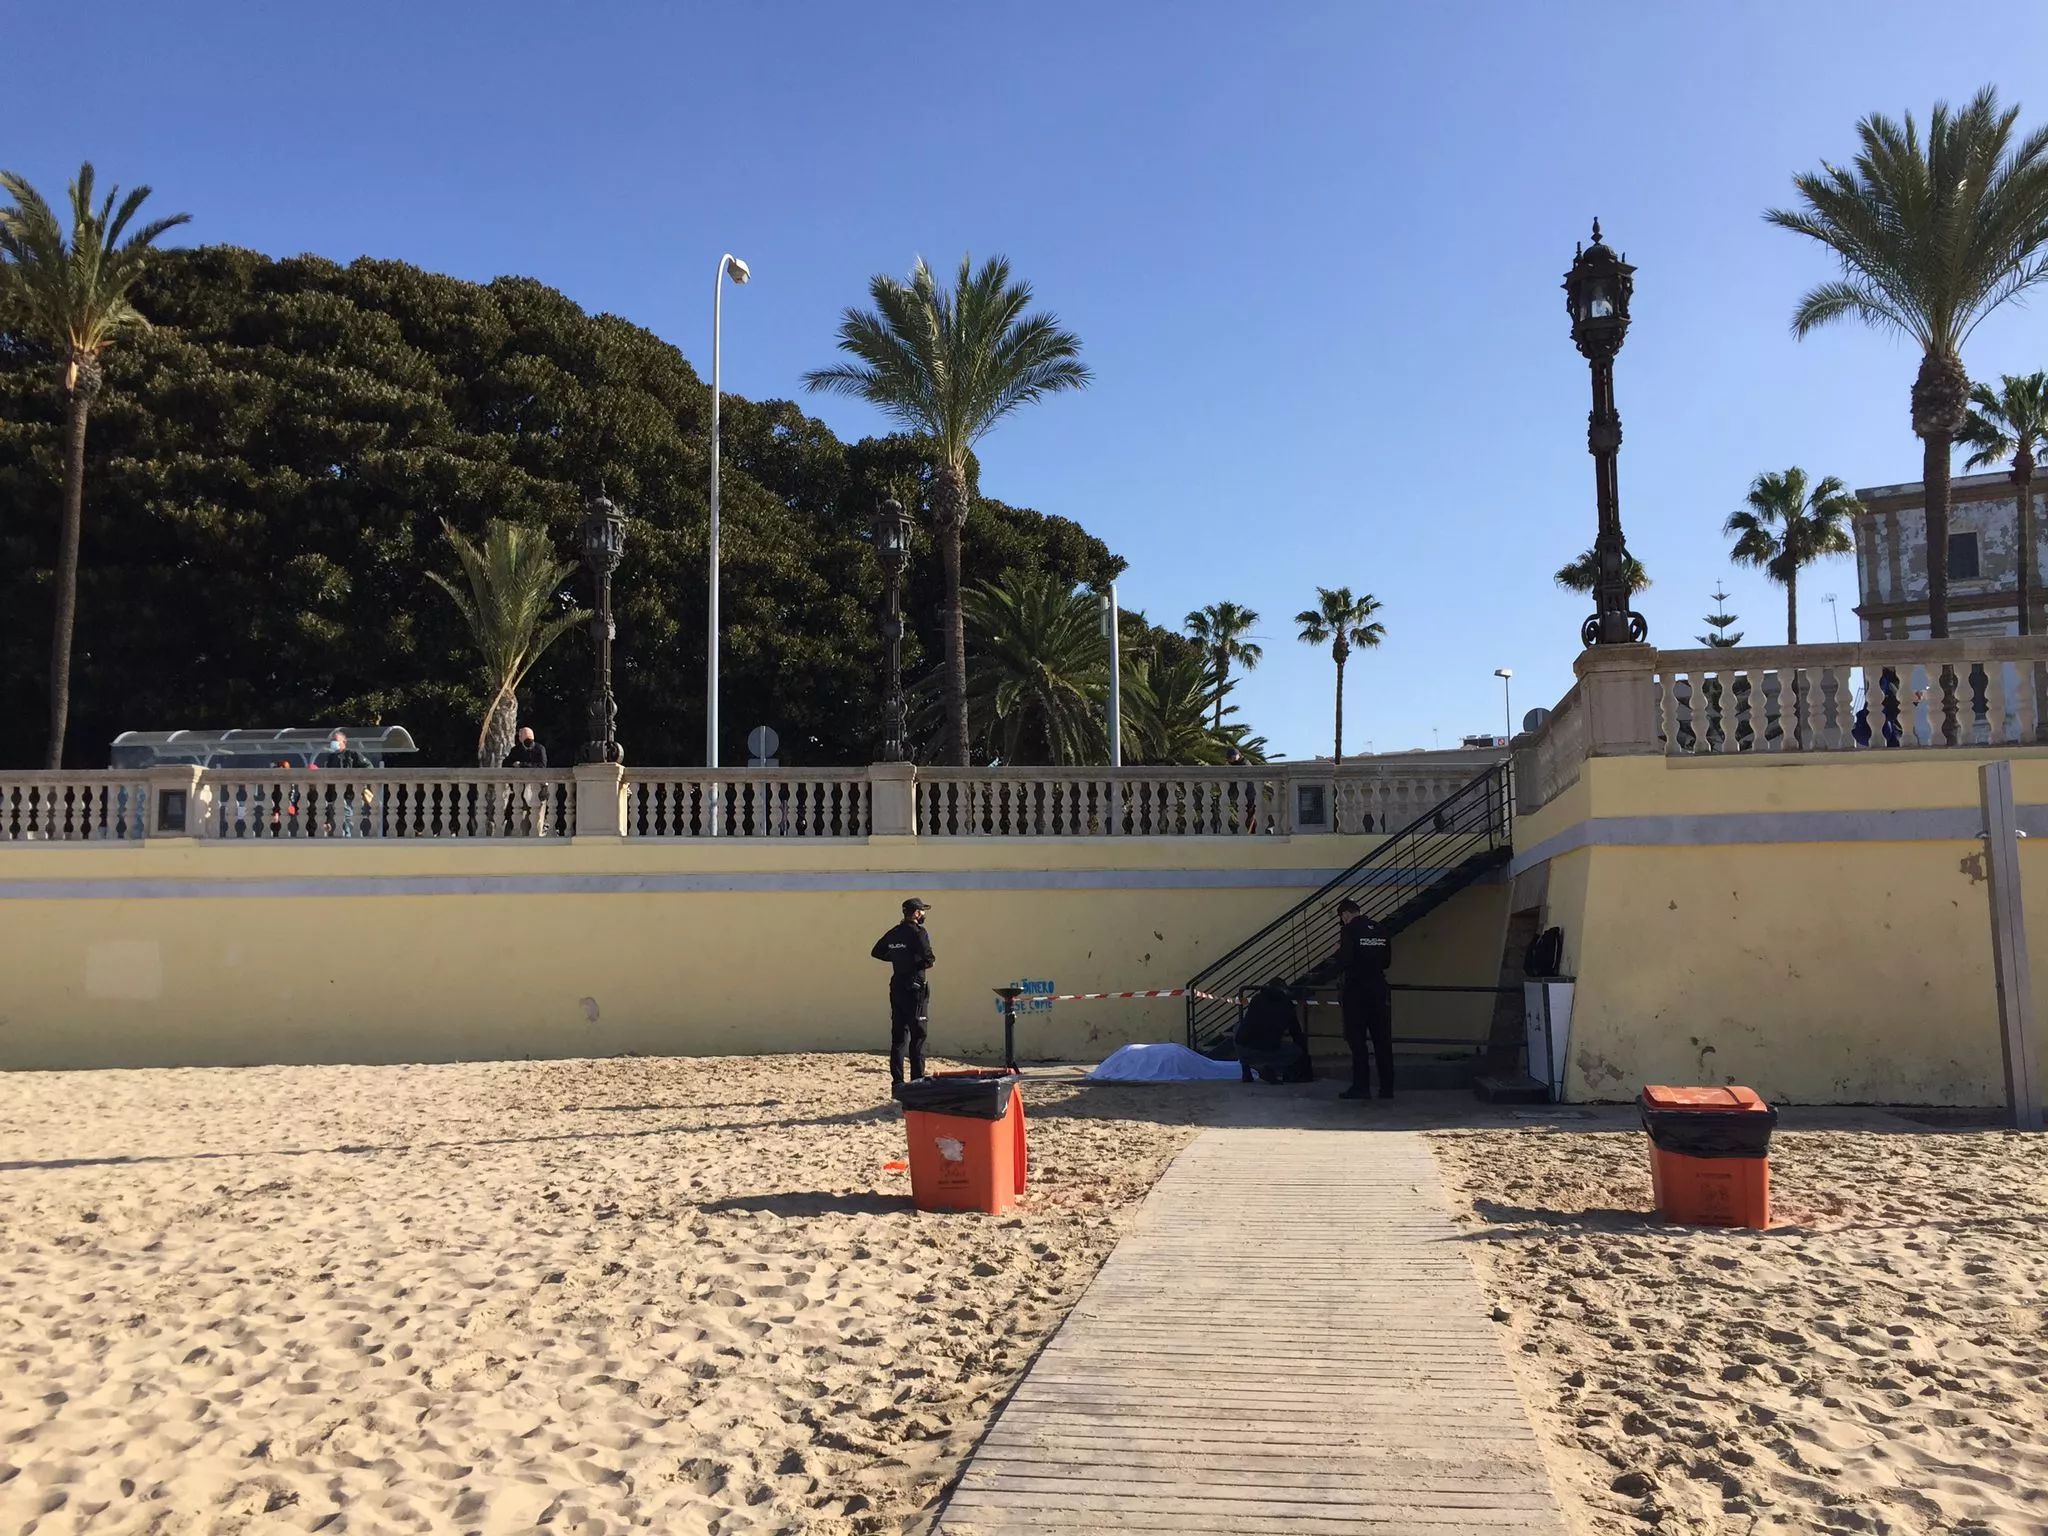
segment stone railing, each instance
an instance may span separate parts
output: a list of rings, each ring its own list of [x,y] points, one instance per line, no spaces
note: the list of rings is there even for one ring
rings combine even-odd
[[[1517,740],[1515,782],[1519,810],[1530,811],[1550,802],[1577,781],[1582,765],[1589,754],[1587,714],[1577,685],[1563,697],[1539,731]]]
[[[617,839],[1212,837],[1384,833],[1408,822],[1464,784],[1501,754],[1464,754],[1233,768],[923,768],[891,763],[859,768],[709,770],[580,765],[572,770],[238,770],[189,768],[0,775],[0,841],[122,841],[176,837],[206,841],[306,841]]]
[[[193,773],[191,834],[206,840],[404,839],[425,840],[523,839],[570,836],[575,832],[575,785],[568,775],[547,770],[202,770]]]
[[[869,836],[871,795],[866,769],[665,770],[628,768],[624,776],[624,835],[630,838],[763,837],[858,838]]]
[[[0,773],[0,842],[95,842],[140,840],[146,835],[148,775],[137,772],[28,772]]]
[[[2016,748],[2048,745],[2042,729],[2048,714],[2048,637],[1977,637],[1931,640],[1663,651],[1644,645],[1589,649],[1575,663],[1579,681],[1539,731],[1515,740],[1520,810],[1534,810],[1572,784],[1586,758],[1615,755],[1754,756],[1760,761],[1789,754]]]

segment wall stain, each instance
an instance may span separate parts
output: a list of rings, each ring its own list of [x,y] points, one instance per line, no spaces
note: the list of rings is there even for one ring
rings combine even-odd
[[[593,1023],[598,1022],[600,1015],[599,1005],[594,997],[585,996],[579,1000],[580,1006],[584,1012],[588,1022]]]
[[[1962,858],[1959,862],[1959,869],[1969,880],[1972,885],[1984,883],[1988,877],[1985,851],[1979,850]]]

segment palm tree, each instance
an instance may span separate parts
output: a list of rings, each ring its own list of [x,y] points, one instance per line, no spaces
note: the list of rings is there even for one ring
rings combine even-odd
[[[1222,764],[1235,741],[1222,727],[1222,716],[1236,711],[1222,702],[1234,683],[1219,682],[1207,655],[1177,647],[1174,651],[1137,656],[1127,665],[1123,693],[1126,758],[1144,764]],[[1231,728],[1242,735],[1241,725]]]
[[[965,623],[974,646],[967,698],[975,733],[986,738],[992,755],[1010,763],[1072,764],[1104,761],[1107,757],[1106,711],[1109,648],[1094,598],[1049,573],[1029,573],[979,585],[965,593]]]
[[[1875,113],[1857,124],[1861,147],[1852,169],[1829,165],[1793,178],[1803,207],[1767,211],[1767,221],[1825,244],[1841,262],[1842,276],[1805,294],[1791,322],[1796,336],[1848,315],[1909,337],[1923,353],[1911,394],[1912,430],[1922,439],[1930,629],[1936,639],[1949,634],[1947,552],[1951,444],[1966,425],[1970,385],[1959,350],[1983,317],[2048,275],[2048,129],[2013,141],[2018,109],[2000,110],[1994,88],[1986,86],[1959,113],[1939,102],[1932,111],[1924,144],[1909,112],[1902,124]]]
[[[1184,630],[1208,655],[1217,685],[1213,730],[1220,733],[1222,725],[1223,693],[1230,684],[1231,665],[1235,660],[1246,672],[1255,669],[1262,657],[1262,647],[1245,639],[1259,621],[1258,613],[1225,600],[1189,613],[1184,622]]]
[[[1795,466],[1781,473],[1767,472],[1756,477],[1746,497],[1747,508],[1730,514],[1723,530],[1738,537],[1730,555],[1735,562],[1760,567],[1787,589],[1787,645],[1797,645],[1797,586],[1799,570],[1823,556],[1853,552],[1854,547],[1848,523],[1863,508],[1838,477],[1828,476],[1809,487],[1806,471]]]
[[[1343,692],[1344,670],[1354,644],[1376,648],[1384,639],[1384,626],[1371,618],[1382,606],[1370,593],[1354,599],[1349,588],[1326,589],[1318,587],[1318,607],[1302,611],[1296,617],[1301,642],[1313,645],[1330,644],[1336,667],[1334,762],[1342,762]]]
[[[805,374],[808,388],[861,397],[930,440],[936,454],[931,499],[939,540],[945,587],[943,695],[946,721],[942,760],[958,767],[968,763],[967,687],[960,537],[969,510],[968,457],[975,443],[1010,412],[1057,391],[1085,387],[1093,375],[1078,359],[1080,341],[1047,313],[1025,314],[1033,294],[1028,284],[1013,279],[1006,259],[991,257],[977,272],[963,255],[955,289],[944,290],[921,258],[906,285],[883,273],[870,280],[873,311],[846,309],[838,333],[838,347],[857,361]]]
[[[62,373],[68,416],[50,667],[50,708],[47,768],[61,768],[68,720],[88,415],[103,383],[101,358],[121,335],[149,327],[129,297],[155,241],[168,230],[189,221],[187,213],[156,220],[128,234],[128,226],[152,190],[144,185],[122,197],[117,186],[94,208],[95,168],[87,161],[69,188],[71,227],[69,242],[53,209],[23,176],[0,171],[0,187],[13,201],[0,215],[0,324],[51,349]]]
[[[518,720],[517,688],[535,662],[563,633],[591,617],[586,610],[562,608],[562,587],[575,564],[557,561],[546,531],[491,518],[481,551],[446,521],[442,529],[461,566],[466,588],[434,571],[425,574],[448,593],[463,616],[482,661],[482,680],[493,691],[482,715],[477,751],[479,767],[497,768],[511,748]]]
[[[2048,441],[2048,373],[2037,372],[2026,376],[2003,375],[1997,393],[1981,383],[1972,388],[1971,405],[1958,441],[1974,450],[1966,461],[1966,468],[1982,468],[2010,458],[2012,480],[2016,486],[2018,555],[2016,583],[2017,634],[2032,634],[2034,540],[2031,485],[2036,445]]]
[[[1598,576],[1596,550],[1588,549],[1555,573],[1554,578],[1557,585],[1565,590],[1589,596],[1595,592]],[[1623,574],[1630,596],[1652,585],[1643,565],[1634,555],[1624,552]]]

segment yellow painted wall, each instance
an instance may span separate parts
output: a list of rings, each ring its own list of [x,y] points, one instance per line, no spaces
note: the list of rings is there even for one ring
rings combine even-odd
[[[1981,843],[1969,838],[1894,841],[1757,839],[1718,847],[1704,834],[1691,846],[1585,846],[1551,859],[1545,921],[1564,930],[1568,970],[1577,975],[1567,1094],[1582,1099],[1629,1099],[1647,1082],[1738,1082],[1783,1101],[1985,1104],[2003,1101],[2001,1060]],[[1661,819],[1978,808],[1981,753],[1923,752],[1705,761],[1623,758],[1590,761],[1574,789],[1517,825],[1519,851],[1605,826],[1638,836]],[[2022,843],[2038,1018],[2048,982],[2048,840]],[[2015,791],[2022,806],[2048,804],[2048,762],[2037,755],[2015,762]]]
[[[989,987],[1022,978],[1052,980],[1062,992],[1174,986],[1310,892],[1311,884],[1280,884],[1280,872],[1338,870],[1363,855],[1378,839],[1310,836],[1299,839],[640,843],[247,845],[186,842],[0,849],[0,1068],[431,1060],[639,1053],[685,1054],[886,1048],[886,969],[867,954],[907,893],[933,902],[933,1052],[966,1056],[1000,1051],[1000,1018]],[[1094,1060],[1124,1042],[1183,1038],[1179,1000],[1067,1004],[1019,1018],[1020,1057]],[[1396,975],[1492,983],[1499,960],[1501,886],[1469,889],[1430,917],[1402,943]],[[773,884],[773,889],[670,889],[687,882]],[[1127,889],[1059,889],[1115,880],[1157,882]]]

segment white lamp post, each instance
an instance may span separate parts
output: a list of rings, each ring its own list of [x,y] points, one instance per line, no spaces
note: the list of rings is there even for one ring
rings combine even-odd
[[[1111,767],[1122,767],[1121,730],[1120,648],[1119,611],[1115,585],[1112,580],[1100,598],[1103,627],[1108,641],[1109,663],[1109,684],[1107,714],[1107,725]]]
[[[1514,672],[1509,668],[1499,668],[1494,671],[1494,675],[1503,681],[1504,693],[1504,720],[1506,736],[1511,741],[1514,733],[1511,700],[1511,679]]]
[[[728,253],[721,256],[715,281],[712,368],[708,615],[707,628],[707,684],[706,767],[719,767],[720,575],[720,367],[723,282],[729,275],[736,284],[746,284],[751,271],[744,261]]]

